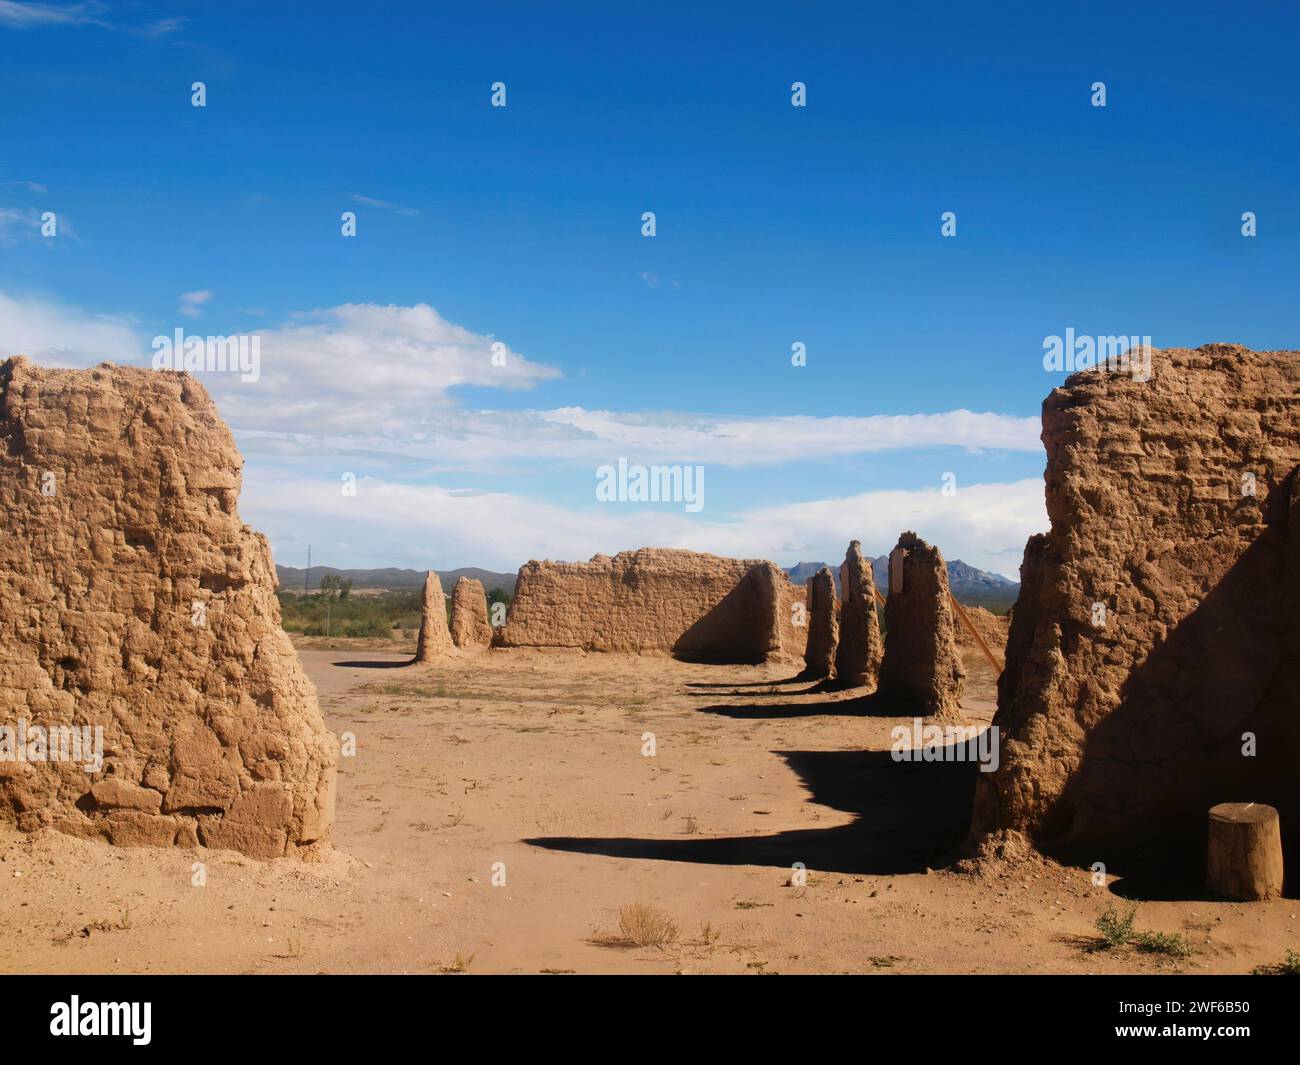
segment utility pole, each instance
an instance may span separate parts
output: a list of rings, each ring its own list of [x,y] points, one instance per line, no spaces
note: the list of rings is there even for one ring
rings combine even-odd
[[[307,567],[305,572],[304,597],[306,597],[309,593],[309,587],[311,563],[311,546],[309,543],[307,562]]]

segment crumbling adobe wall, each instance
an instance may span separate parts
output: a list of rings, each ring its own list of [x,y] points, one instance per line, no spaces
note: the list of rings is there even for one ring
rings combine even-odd
[[[427,570],[422,592],[421,607],[421,623],[417,639],[416,664],[428,664],[452,650],[453,644],[448,622],[447,604],[438,573]]]
[[[940,552],[912,532],[904,532],[890,557],[890,586],[885,608],[886,639],[879,686],[881,695],[930,716],[960,718],[960,699],[964,686],[965,674],[955,636],[956,620],[951,600],[946,565]]]
[[[796,643],[802,648],[801,637],[806,637],[806,627],[796,628],[791,616],[796,590],[784,572],[772,562],[759,562],[751,565],[733,588],[711,609],[674,641],[671,650],[676,657],[690,661],[721,663],[759,663],[771,660],[791,661]]]
[[[187,375],[104,365],[84,371],[40,369],[20,356],[0,362],[0,504],[5,534],[0,541],[0,724],[10,743],[0,739],[0,818],[28,831],[48,826],[83,837],[103,837],[116,844],[231,848],[262,859],[326,837],[332,819],[338,743],[322,722],[315,694],[281,625],[269,547],[236,513],[243,461],[205,389]],[[102,729],[103,769],[96,773],[84,747],[81,762],[19,759],[13,740],[20,725],[29,734],[62,728]]]
[[[486,649],[492,641],[493,634],[489,621],[485,591],[482,583],[478,580],[462,576],[457,581],[453,589],[451,605],[450,628],[451,638],[456,647],[467,650],[477,650]]]
[[[840,610],[839,640],[835,661],[835,677],[837,685],[845,687],[863,687],[871,691],[876,688],[884,651],[879,621],[876,611],[876,598],[871,559],[862,555],[860,542],[855,540],[850,543],[840,570],[842,599]]]
[[[610,557],[598,554],[588,563],[530,562],[520,569],[506,624],[497,631],[495,643],[505,647],[563,647],[594,651],[638,653],[671,652],[685,658],[704,661],[756,661],[795,654],[787,645],[786,629],[776,621],[776,604],[794,593],[772,573],[761,573],[746,581],[750,570],[770,563],[725,558],[683,550],[644,548]]]
[[[770,648],[765,659],[785,661],[802,665],[810,633],[809,624],[809,593],[806,585],[795,585],[784,570],[772,562],[762,563],[767,575],[763,579],[775,585],[778,608],[776,641]]]
[[[1002,731],[1001,768],[979,780],[973,824],[974,842],[999,829],[1026,831],[1044,846],[1104,859],[1119,849],[1180,840],[1184,852],[1198,854],[1209,806],[1224,801],[1258,801],[1278,806],[1293,853],[1300,828],[1300,794],[1294,765],[1300,753],[1300,493],[1300,354],[1212,345],[1154,353],[1151,382],[1091,370],[1073,376],[1043,404],[1046,495],[1051,531],[1031,538],[1025,550],[1020,597],[1014,612],[995,722]],[[1255,757],[1242,756],[1246,733],[1254,735]]]
[[[805,651],[803,676],[809,679],[830,678],[834,672],[834,662],[839,639],[839,607],[835,594],[834,576],[829,567],[822,566],[806,584],[808,599],[808,635]]]

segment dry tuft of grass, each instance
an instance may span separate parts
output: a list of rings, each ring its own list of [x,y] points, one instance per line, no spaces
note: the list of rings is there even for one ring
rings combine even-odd
[[[129,931],[132,926],[130,908],[126,907],[121,918],[116,921],[98,919],[76,931],[67,933],[67,938],[90,938],[93,933],[120,931]]]
[[[440,967],[440,972],[444,974],[462,974],[467,972],[474,959],[475,955],[471,954],[467,957],[458,951],[452,961]]]
[[[699,933],[699,943],[706,948],[712,948],[721,938],[721,930],[714,928],[710,921],[705,921],[701,923]]]
[[[620,907],[618,932],[597,933],[592,940],[596,945],[611,947],[652,947],[663,950],[678,939],[679,929],[671,917],[652,906],[637,902]]]
[[[273,958],[294,960],[302,958],[306,950],[301,936],[293,933],[289,933],[287,939],[285,948],[279,953],[272,954]]]

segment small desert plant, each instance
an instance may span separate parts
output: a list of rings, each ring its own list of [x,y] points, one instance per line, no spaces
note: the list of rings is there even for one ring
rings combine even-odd
[[[1145,931],[1140,932],[1133,928],[1138,907],[1134,904],[1121,913],[1111,904],[1094,923],[1102,938],[1095,949],[1109,949],[1124,946],[1133,946],[1142,953],[1157,954],[1180,959],[1188,957],[1195,953],[1195,949],[1183,934]]]
[[[622,906],[619,913],[619,928],[617,933],[599,933],[592,939],[596,944],[604,946],[625,947],[639,946],[663,949],[677,940],[679,933],[678,926],[668,915],[652,906],[638,902]]]
[[[462,974],[467,972],[474,959],[475,955],[471,954],[467,957],[458,951],[452,961],[441,967],[440,971],[445,974]]]
[[[1256,966],[1251,972],[1255,975],[1295,975],[1300,976],[1300,953],[1287,949],[1284,961],[1280,964]]]
[[[116,921],[111,921],[99,919],[85,926],[76,933],[69,933],[70,936],[77,935],[87,939],[95,932],[126,931],[132,928],[130,908],[126,906],[122,918]]]
[[[700,926],[699,937],[700,943],[706,947],[711,947],[717,943],[721,936],[721,930],[714,928],[710,921],[703,921]]]
[[[1195,949],[1182,934],[1174,933],[1151,932],[1142,932],[1137,934],[1134,941],[1138,950],[1145,953],[1161,954],[1177,958],[1185,958],[1195,953]]]
[[[669,916],[649,905],[638,903],[633,903],[621,908],[619,919],[620,932],[631,942],[638,946],[666,947],[677,939],[678,929],[676,924]]]
[[[1129,944],[1134,940],[1135,934],[1133,926],[1137,910],[1136,905],[1130,906],[1122,915],[1113,905],[1108,905],[1106,909],[1096,921],[1095,926],[1102,937],[1104,945],[1103,949],[1117,947]]]

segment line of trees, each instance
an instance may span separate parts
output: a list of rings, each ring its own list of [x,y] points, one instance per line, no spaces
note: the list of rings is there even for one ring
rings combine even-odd
[[[326,574],[315,591],[307,595],[281,589],[277,593],[281,609],[281,625],[286,632],[308,636],[366,637],[399,638],[401,630],[418,630],[421,613],[421,593],[416,590],[385,591],[376,595],[353,595],[352,580]],[[490,614],[492,603],[501,602],[509,606],[512,596],[499,589],[492,589],[485,594]]]

